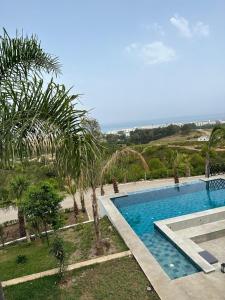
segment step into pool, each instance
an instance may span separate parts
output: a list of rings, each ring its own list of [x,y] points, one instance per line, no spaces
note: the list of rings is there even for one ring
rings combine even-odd
[[[171,187],[147,190],[134,193],[130,193],[125,197],[111,198],[114,204],[135,232],[171,279],[174,279],[192,274],[201,271],[196,265],[171,242],[154,227],[154,222],[157,221],[206,210],[215,208],[225,206],[225,180],[221,179],[216,179],[205,182],[200,180],[186,184],[175,185]]]

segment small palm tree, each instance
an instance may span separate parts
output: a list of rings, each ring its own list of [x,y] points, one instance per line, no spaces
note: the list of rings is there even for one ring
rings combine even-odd
[[[184,164],[185,174],[186,177],[190,177],[191,175],[191,167],[190,158],[191,160],[190,156],[189,156],[185,154],[183,154],[183,160]]]
[[[149,169],[148,165],[143,156],[138,152],[134,150],[129,147],[127,147],[120,150],[118,150],[114,153],[112,155],[107,162],[103,168],[101,173],[101,177],[103,178],[105,174],[111,170],[119,160],[127,159],[125,158],[129,157],[134,157],[138,159],[141,163],[145,171],[148,171]],[[113,175],[112,179],[114,192],[116,193],[120,193],[119,192],[118,184],[115,177]]]
[[[209,178],[210,172],[210,152],[213,146],[214,146],[218,143],[223,139],[225,138],[225,127],[221,125],[216,125],[213,129],[210,135],[209,141],[208,141],[206,149],[205,166],[205,175],[208,179]]]
[[[189,177],[190,173],[190,164],[187,155],[179,153],[176,151],[174,151],[173,156],[172,167],[173,165],[173,175],[175,184],[179,183],[179,168],[184,168],[186,172],[186,176],[188,175]]]
[[[16,176],[10,183],[10,189],[11,195],[13,199],[12,203],[18,208],[18,212],[19,228],[20,237],[22,237],[26,235],[28,243],[29,241],[30,243],[30,237],[29,230],[26,223],[26,219],[23,208],[23,201],[24,195],[28,188],[29,184],[28,180],[23,176]]]

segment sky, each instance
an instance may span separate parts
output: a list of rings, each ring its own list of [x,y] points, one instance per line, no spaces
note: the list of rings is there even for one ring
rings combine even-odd
[[[17,29],[27,34],[35,33],[42,42],[42,46],[46,51],[59,57],[62,67],[62,75],[56,79],[68,87],[73,86],[73,92],[81,94],[80,99],[81,105],[90,111],[91,116],[97,118],[101,125],[183,116],[204,115],[225,113],[225,0],[167,0],[66,0],[62,1],[56,0],[10,0],[4,1],[0,0],[0,26],[6,28],[10,35],[14,35]]]

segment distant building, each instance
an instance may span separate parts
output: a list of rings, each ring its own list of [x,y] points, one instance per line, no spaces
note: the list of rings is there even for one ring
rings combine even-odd
[[[209,141],[209,136],[205,136],[207,135],[203,136],[202,136],[198,138],[198,141],[201,142],[205,142]]]

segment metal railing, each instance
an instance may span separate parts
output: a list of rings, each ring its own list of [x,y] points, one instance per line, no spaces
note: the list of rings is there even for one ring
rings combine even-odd
[[[225,174],[225,163],[216,163],[214,164],[210,164],[209,171],[210,169],[210,176],[221,175],[221,174]]]

